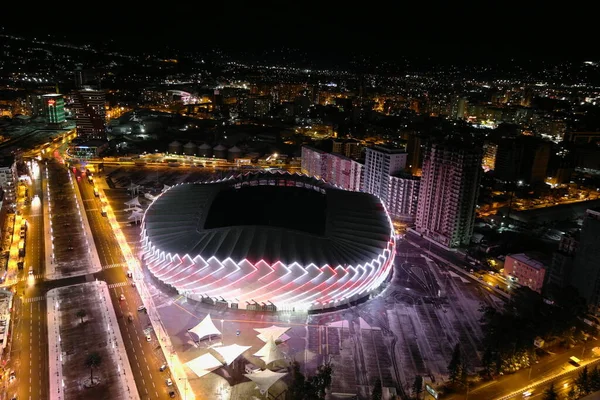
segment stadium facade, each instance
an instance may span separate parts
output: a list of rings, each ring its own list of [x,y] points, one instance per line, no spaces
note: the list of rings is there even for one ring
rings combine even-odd
[[[186,296],[227,302],[232,307],[252,309],[317,310],[340,306],[367,296],[388,279],[393,268],[395,241],[392,223],[381,201],[373,195],[337,189],[320,180],[297,174],[264,172],[245,174],[213,182],[179,184],[168,189],[155,199],[145,212],[142,227],[142,263],[154,277]]]

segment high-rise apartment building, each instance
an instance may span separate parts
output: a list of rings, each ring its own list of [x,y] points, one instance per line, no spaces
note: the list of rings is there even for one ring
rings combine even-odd
[[[390,186],[390,176],[403,172],[406,166],[407,154],[404,150],[382,146],[374,146],[366,149],[365,160],[365,169],[363,179],[362,191],[378,196],[387,205]]]
[[[586,211],[579,239],[579,242],[574,261],[571,283],[578,291],[580,296],[585,299],[589,307],[595,311],[600,305],[600,266],[599,262],[600,258],[600,210],[590,210]]]
[[[53,126],[59,126],[65,122],[64,97],[60,94],[44,94],[43,97],[44,112],[46,119],[46,124]]]
[[[320,178],[328,182],[345,190],[354,191],[360,191],[363,172],[363,165],[356,161],[338,154],[330,154],[308,146],[302,146],[302,157],[301,166],[302,172],[310,176]]]
[[[83,89],[75,92],[73,96],[73,110],[76,123],[77,132],[78,136],[89,139],[93,138],[104,139],[106,134],[105,127],[105,104],[106,106],[105,94],[103,91],[88,89]]]
[[[362,147],[359,141],[352,139],[332,139],[332,153],[341,154],[349,158],[357,159],[361,157]]]
[[[4,197],[3,201],[8,203],[15,201],[16,197],[17,175],[17,171],[16,164],[14,156],[10,155],[0,156],[0,187],[4,193]]]
[[[420,184],[420,178],[409,174],[399,174],[390,177],[389,181],[390,185],[388,192],[388,200],[385,204],[391,217],[395,220],[406,222],[414,222],[417,210]]]
[[[496,178],[503,181],[510,182],[522,181],[528,184],[534,184],[543,183],[546,179],[551,150],[551,143],[536,137],[528,136],[520,136],[516,138],[504,138],[499,142],[496,153],[494,170]]]
[[[416,228],[418,232],[447,247],[457,247],[469,244],[473,230],[476,203],[482,172],[481,164],[482,156],[482,148],[461,143],[447,143],[433,143],[427,146],[424,156],[419,195],[419,203],[417,209]]]

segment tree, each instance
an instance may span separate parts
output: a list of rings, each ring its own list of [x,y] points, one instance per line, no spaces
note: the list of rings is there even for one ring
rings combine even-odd
[[[315,397],[310,397],[319,400],[324,400],[326,395],[326,390],[331,387],[332,380],[331,376],[333,371],[330,363],[326,363],[318,367],[317,372],[315,376],[311,377],[310,384],[313,388]]]
[[[81,319],[81,323],[83,324],[84,320],[83,320],[85,316],[86,318],[87,312],[83,309],[79,309],[75,315]]]
[[[383,395],[382,388],[382,384],[380,379],[378,378],[374,383],[372,392],[371,397],[372,400],[382,400]]]
[[[591,372],[589,376],[590,386],[590,391],[593,392],[600,390],[600,371],[596,365],[593,370]]]
[[[452,357],[448,365],[449,378],[452,383],[456,383],[461,377],[462,373],[462,357],[461,352],[460,345],[461,344],[457,343],[454,348],[453,352]]]
[[[487,345],[485,349],[484,353],[482,357],[483,370],[485,374],[488,378],[491,378],[493,369],[495,362],[495,358],[494,353],[491,347],[492,346]]]
[[[571,386],[567,395],[567,400],[575,400],[578,398],[576,390],[576,385],[571,385]]]
[[[288,388],[286,399],[289,395],[289,400],[300,400],[304,399],[304,395],[306,388],[307,383],[305,377],[300,370],[300,365],[297,361],[293,361],[291,368],[291,373],[292,381]]]
[[[591,387],[590,377],[588,372],[588,368],[586,365],[579,374],[575,381],[576,386],[577,384],[578,390],[580,395],[586,395],[590,393]]]
[[[102,359],[101,355],[97,352],[93,352],[88,354],[87,358],[85,360],[85,366],[89,367],[90,369],[90,378],[92,386],[94,384],[93,377],[93,372],[94,368],[96,368],[101,365],[102,361]]]
[[[553,383],[544,391],[543,400],[558,400],[559,398],[558,394],[554,386],[554,383]]]
[[[420,399],[420,395],[423,391],[423,377],[419,375],[416,375],[412,387],[412,391],[415,396],[416,399],[418,400]]]

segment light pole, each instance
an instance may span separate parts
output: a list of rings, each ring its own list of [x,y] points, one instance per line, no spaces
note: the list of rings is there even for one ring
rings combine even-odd
[[[222,345],[224,345],[224,330],[223,326],[224,322],[224,319],[221,319],[221,333],[222,341]]]
[[[187,385],[188,381],[187,377],[182,377],[184,378],[177,378],[180,380],[185,380],[184,391],[184,400],[187,400]]]

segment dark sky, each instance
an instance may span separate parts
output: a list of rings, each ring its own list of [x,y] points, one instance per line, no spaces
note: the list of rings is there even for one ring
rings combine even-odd
[[[126,6],[120,8],[117,3],[111,3],[107,10],[89,10],[78,15],[70,15],[71,9],[67,7],[55,11],[56,17],[46,12],[44,20],[25,26],[19,21],[0,21],[5,26],[31,32],[44,32],[51,30],[82,39],[102,39],[113,37],[125,46],[148,48],[170,46],[202,50],[217,46],[226,49],[254,51],[287,46],[327,55],[362,53],[392,58],[405,55],[431,56],[435,58],[469,58],[476,59],[516,57],[525,57],[559,59],[568,57],[600,59],[597,43],[598,31],[593,20],[595,13],[589,6],[561,2],[555,6],[550,2],[480,2],[471,4],[448,1],[441,6],[430,2],[380,1],[288,1],[214,1],[208,2],[194,2],[191,7],[178,2],[147,3],[138,7]],[[87,2],[85,8],[90,8],[92,3]]]

